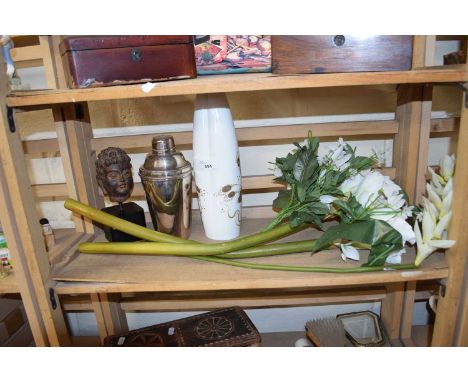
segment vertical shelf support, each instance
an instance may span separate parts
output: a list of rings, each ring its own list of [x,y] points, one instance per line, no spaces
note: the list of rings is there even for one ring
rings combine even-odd
[[[95,164],[95,153],[91,147],[91,142],[93,135],[87,104],[70,104],[57,106],[53,108],[53,113],[64,170],[68,189],[68,193],[70,197],[97,208],[104,208],[104,199],[99,193],[97,182],[91,181],[91,179],[96,179]],[[96,233],[97,229],[90,220],[74,216],[75,228],[78,232],[83,232],[91,234]]]
[[[0,190],[4,200],[0,205],[0,216],[16,272],[16,277],[35,342],[37,346],[58,345],[69,345],[69,338],[60,304],[54,310],[49,297],[49,288],[53,288],[55,284],[50,278],[50,267],[32,192],[20,136],[18,129],[10,131],[5,113],[6,109],[6,96],[8,87],[3,57],[0,53],[0,143]]]
[[[95,314],[101,343],[103,343],[105,337],[119,333],[122,333],[128,331],[128,326],[125,313],[121,306],[118,294],[94,293],[90,295],[93,309]]]
[[[456,167],[454,181],[452,220],[449,229],[449,238],[457,241],[455,246],[446,251],[446,257],[449,267],[449,274],[444,296],[440,295],[438,301],[432,346],[468,346],[468,310],[467,306],[468,300],[468,264],[467,259],[468,237],[468,201],[466,197],[468,186],[468,108],[465,104],[464,95],[463,96],[456,159]]]
[[[393,145],[393,155],[392,166],[396,168],[396,182],[407,192],[409,204],[418,204],[425,189],[425,177],[428,160],[428,153],[431,123],[432,97],[432,86],[426,85],[399,85],[397,92],[397,103],[396,118],[399,123],[399,129],[395,137]],[[414,292],[416,285],[410,285],[402,282],[398,287],[394,285],[388,289],[388,296],[382,301],[382,318],[389,329],[390,340],[396,336],[407,342],[411,334],[412,316],[414,301]],[[416,68],[433,64],[435,45],[435,36],[415,36],[414,41],[412,67]]]

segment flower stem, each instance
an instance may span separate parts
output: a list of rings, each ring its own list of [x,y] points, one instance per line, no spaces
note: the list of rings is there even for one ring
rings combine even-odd
[[[217,255],[216,258],[233,259],[237,259],[252,258],[269,256],[282,255],[294,253],[308,252],[312,252],[314,249],[316,240],[305,240],[303,241],[291,242],[257,246],[256,247],[235,251],[225,254]]]
[[[164,233],[158,232],[124,220],[107,213],[81,203],[73,199],[67,199],[64,204],[65,208],[82,216],[117,230],[124,232],[141,239],[149,241],[154,241],[168,243],[195,243],[195,242]]]
[[[403,264],[379,266],[365,266],[349,268],[319,267],[295,266],[282,265],[249,263],[223,259],[218,257],[200,256],[193,256],[194,259],[234,266],[238,267],[254,269],[267,270],[289,271],[304,272],[338,273],[360,273],[391,270],[406,270],[419,268],[414,264]]]
[[[186,256],[195,255],[216,255],[244,249],[268,242],[270,242],[299,231],[305,228],[305,225],[293,228],[286,224],[281,225],[270,230],[247,236],[235,240],[219,243],[213,243],[205,244],[183,239],[170,235],[154,231],[149,229],[116,217],[68,198],[65,203],[65,207],[77,213],[100,223],[142,239],[156,243],[84,243],[80,245],[80,250],[87,253],[99,253],[111,251],[127,251],[127,253],[133,253],[140,248],[142,252],[149,254],[150,250],[154,255],[182,255]]]
[[[291,228],[288,224],[284,224],[269,231],[263,232],[237,239],[232,241],[217,243],[175,243],[153,242],[112,243],[83,243],[79,245],[79,250],[84,253],[93,253],[136,254],[159,255],[193,256],[194,255],[219,255],[252,247],[261,244],[272,241],[289,234],[296,232],[304,227]],[[117,229],[126,232],[124,225],[118,225]]]

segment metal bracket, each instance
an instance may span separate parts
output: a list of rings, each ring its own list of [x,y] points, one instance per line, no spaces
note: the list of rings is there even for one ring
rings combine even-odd
[[[7,118],[10,132],[13,133],[17,132],[16,131],[16,127],[14,117],[14,108],[10,107],[7,106]]]
[[[443,298],[444,298],[446,293],[447,279],[442,279],[440,280],[439,281],[439,295]]]
[[[464,104],[465,108],[468,108],[468,83],[457,83],[457,86],[461,88],[464,93]]]
[[[84,112],[82,104],[78,103],[74,104],[75,111],[75,115],[78,120],[82,120],[84,117]]]
[[[49,288],[49,296],[52,308],[54,311],[57,307],[57,301],[55,297],[55,293],[53,288]]]

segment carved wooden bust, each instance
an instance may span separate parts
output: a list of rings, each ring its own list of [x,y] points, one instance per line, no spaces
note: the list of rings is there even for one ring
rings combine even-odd
[[[132,170],[131,160],[124,150],[112,146],[101,151],[98,156],[96,163],[97,181],[104,194],[109,196],[109,199],[113,202],[117,202],[121,203],[129,198],[134,186],[131,168]]]

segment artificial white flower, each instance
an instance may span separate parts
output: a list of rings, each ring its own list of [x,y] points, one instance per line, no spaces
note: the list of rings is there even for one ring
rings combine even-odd
[[[435,191],[431,185],[430,183],[426,184],[426,189],[429,199],[435,206],[438,210],[440,210],[442,205],[442,201],[440,197]]]
[[[354,194],[358,188],[361,182],[364,177],[363,174],[368,172],[366,170],[347,179],[339,186],[340,191],[346,196],[350,196],[350,194]]]
[[[428,167],[428,170],[431,176],[431,185],[434,190],[437,194],[441,196],[443,192],[445,182],[444,178],[439,175],[430,167]]]
[[[433,215],[431,210],[423,210],[422,229],[423,238],[424,242],[426,242],[431,239],[431,238],[436,226],[436,216]]]
[[[386,179],[387,178],[377,171],[370,171],[366,174],[363,174],[364,176],[357,189],[353,194],[356,198],[359,203],[364,207],[368,207],[370,203],[374,202],[379,196],[379,192],[382,188]]]
[[[444,188],[443,189],[443,193],[442,191],[441,197],[443,198],[449,194],[453,189],[453,178],[450,178],[447,182]]]
[[[450,213],[452,205],[453,192],[451,191],[443,198],[442,203],[442,204],[440,212],[440,218],[442,218],[448,214]]]
[[[446,249],[451,247],[455,244],[455,240],[447,240],[448,234],[448,227],[452,214],[451,210],[453,194],[453,176],[455,164],[455,158],[453,154],[452,156],[445,156],[440,163],[440,172],[442,176],[438,175],[430,167],[431,182],[426,185],[426,188],[429,199],[423,197],[422,200],[423,209],[422,214],[422,233],[420,229],[418,221],[415,222],[414,230],[416,235],[417,253],[415,261],[415,265],[419,266],[421,262],[438,249]]]
[[[273,175],[276,177],[281,177],[283,174],[281,169],[277,167],[275,167],[274,170]]]
[[[390,254],[385,261],[393,264],[401,262],[401,255],[405,253],[405,243],[414,244],[416,240],[415,234],[411,226],[405,221],[407,217],[411,216],[413,207],[408,206],[400,187],[396,184],[388,177],[375,170],[363,171],[360,175],[353,176],[341,184],[340,190],[347,196],[354,196],[361,205],[368,210],[369,215],[371,219],[380,220],[387,222],[394,229],[399,232],[402,238],[402,249]],[[343,254],[342,257],[348,258],[353,255],[353,251],[348,247],[342,247]]]
[[[431,238],[431,239],[435,239],[437,240],[442,238],[442,234],[448,227],[448,225],[451,219],[452,213],[450,210],[446,215],[439,220],[432,233]]]
[[[321,203],[328,205],[332,203],[333,201],[337,199],[337,198],[331,195],[321,195],[320,198],[319,197]]]
[[[394,217],[390,219],[385,222],[389,224],[390,225],[401,234],[403,242],[403,247],[406,241],[411,244],[413,244],[416,242],[416,238],[415,233],[410,225],[403,218],[399,217]]]
[[[451,178],[452,178],[454,174],[455,160],[455,155],[453,154],[450,156],[446,155],[442,159],[440,163],[440,172],[443,178],[447,181]]]
[[[341,137],[337,143],[328,147],[327,153],[323,156],[319,156],[318,159],[319,163],[322,164],[330,165],[334,170],[343,171],[349,166],[349,162],[352,156],[351,154],[346,152],[347,145]]]
[[[358,250],[350,243],[346,244],[340,244],[341,249],[342,253],[341,256],[344,261],[347,259],[358,261],[360,260],[360,256]]]
[[[393,264],[401,264],[401,256],[406,253],[404,248],[400,250],[393,252],[387,256],[386,263]]]
[[[430,210],[431,215],[433,216],[437,216],[438,214],[438,210],[430,200],[423,196],[422,199],[423,210]],[[422,215],[421,213],[421,217],[420,221],[422,221]]]

